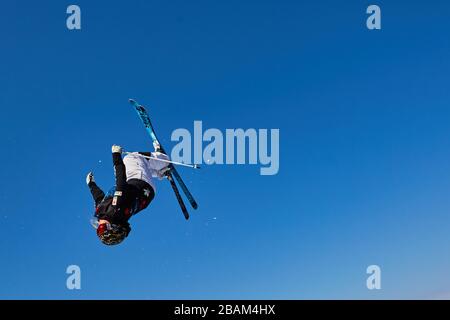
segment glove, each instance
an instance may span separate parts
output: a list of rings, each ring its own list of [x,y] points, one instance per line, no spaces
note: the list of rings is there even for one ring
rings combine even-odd
[[[86,184],[89,185],[91,183],[95,183],[94,177],[92,172],[89,172],[86,177]]]
[[[167,175],[169,175],[171,171],[172,170],[168,167],[166,167],[162,169],[157,172],[157,176],[159,180],[164,180],[162,179],[167,178]]]
[[[161,151],[161,147],[158,141],[154,141],[153,144],[153,146],[155,150],[155,152],[159,152]]]
[[[119,153],[121,154],[122,152],[122,148],[120,147],[122,146],[114,145],[112,147],[112,153]]]

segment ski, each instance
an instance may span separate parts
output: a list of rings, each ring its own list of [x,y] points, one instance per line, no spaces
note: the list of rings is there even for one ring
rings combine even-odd
[[[182,198],[170,172],[170,170],[167,175],[167,179],[168,179],[174,192],[181,209],[184,216],[187,221],[189,218],[189,214]]]
[[[173,168],[171,168],[173,175],[181,187],[181,188],[186,196],[193,209],[197,209],[198,208],[198,204],[197,203],[185,184],[178,172],[173,165],[170,166]]]
[[[145,108],[134,100],[133,99],[129,99],[130,104],[134,107],[144,125],[152,140],[160,145],[161,152],[167,154],[166,152],[159,142],[156,135],[152,124],[149,116]],[[170,164],[169,167],[171,175],[176,179],[191,205],[194,209],[198,209],[198,205],[179,174],[173,164]],[[171,183],[172,187],[177,185],[173,182],[173,178],[171,182],[169,178],[169,180]],[[174,190],[174,192],[179,195],[178,189]]]

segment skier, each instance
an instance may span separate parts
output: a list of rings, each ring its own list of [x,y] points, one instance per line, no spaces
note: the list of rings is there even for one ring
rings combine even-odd
[[[93,173],[89,172],[86,178],[86,182],[94,199],[95,205],[95,216],[93,224],[96,229],[97,237],[106,245],[115,245],[120,243],[127,237],[131,230],[128,220],[134,215],[146,208],[154,198],[155,194],[155,187],[151,177],[157,177],[161,179],[169,172],[168,163],[148,158],[151,157],[166,160],[170,159],[164,153],[160,152],[160,145],[154,144],[155,152],[137,152],[129,153],[122,160],[122,147],[115,145],[112,146],[112,154],[115,176],[115,185],[106,195],[97,185],[94,179]]]

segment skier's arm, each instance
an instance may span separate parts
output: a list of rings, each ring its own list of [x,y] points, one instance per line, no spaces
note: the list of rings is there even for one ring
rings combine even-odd
[[[123,190],[123,188],[126,184],[126,170],[122,157],[122,151],[120,147],[118,146],[113,146],[112,149],[112,156],[114,168],[116,184],[116,189],[119,190]]]
[[[97,207],[98,205],[103,199],[105,195],[103,191],[99,188],[95,182],[92,182],[88,185],[96,206]]]
[[[96,208],[100,202],[101,202],[105,195],[103,191],[99,188],[95,182],[92,172],[89,172],[86,178],[86,182],[89,188],[95,203]]]

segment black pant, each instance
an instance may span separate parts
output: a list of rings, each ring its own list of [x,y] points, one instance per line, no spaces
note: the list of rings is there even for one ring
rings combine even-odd
[[[152,187],[145,181],[137,179],[132,179],[127,182],[126,172],[126,168],[123,162],[122,156],[118,153],[113,153],[113,160],[115,173],[116,189],[113,200],[113,205],[118,211],[127,210],[129,211],[124,213],[130,216],[146,208],[154,198],[155,193]]]

